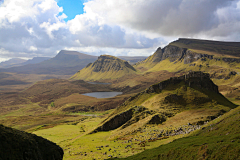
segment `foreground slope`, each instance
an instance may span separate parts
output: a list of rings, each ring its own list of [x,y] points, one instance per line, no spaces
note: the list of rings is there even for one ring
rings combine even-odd
[[[201,124],[205,121],[210,120],[214,117],[216,117],[228,111],[236,106],[219,93],[218,88],[210,79],[209,74],[200,72],[190,72],[189,74],[182,76],[178,77],[174,77],[151,86],[147,89],[131,97],[121,105],[106,119],[92,132],[103,131],[107,131],[116,129],[121,130],[128,132],[133,132],[147,124],[161,124],[177,114],[186,111],[190,111],[195,112],[196,110],[205,112],[205,116],[200,116],[193,117],[190,116],[185,118],[192,121],[189,123]],[[191,117],[190,119],[187,118]]]
[[[3,160],[28,160],[32,159],[37,160],[61,160],[63,157],[63,152],[62,148],[61,148],[54,143],[47,140],[41,137],[36,136],[36,135],[24,132],[14,129],[0,125],[0,159]]]
[[[231,160],[235,160],[240,158],[240,138],[239,140],[240,135],[239,131],[240,125],[239,120],[240,122],[240,107],[238,107],[219,117],[206,125],[200,130],[197,131],[187,137],[175,140],[171,143],[164,145],[158,147],[153,149],[147,150],[139,154],[126,158],[131,160],[146,159],[159,159],[163,160],[180,159],[184,160],[187,159],[212,159]]]
[[[136,72],[135,68],[131,66],[128,62],[120,59],[116,57],[107,55],[102,55],[93,63],[88,64],[86,67],[79,71],[74,75],[73,75],[71,79],[74,80],[79,80],[77,79],[86,80],[94,80],[92,81],[107,79],[116,79],[125,75],[133,74],[137,73]]]

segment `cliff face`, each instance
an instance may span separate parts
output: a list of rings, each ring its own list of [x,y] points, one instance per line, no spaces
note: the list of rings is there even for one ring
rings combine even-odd
[[[189,72],[188,74],[178,77],[173,77],[167,80],[161,82],[157,84],[151,86],[144,92],[151,93],[156,92],[160,92],[164,89],[169,85],[174,85],[179,83],[184,82],[186,86],[192,87],[195,86],[199,88],[204,89],[215,92],[215,93],[219,94],[218,87],[218,86],[214,84],[210,78],[210,75],[207,73],[199,72],[201,71],[198,71],[194,72]]]
[[[136,71],[134,67],[130,65],[127,61],[122,60],[116,57],[108,55],[102,55],[93,63],[88,64],[85,68],[76,73],[71,79],[78,80],[78,79],[85,80],[96,81],[102,79],[115,79],[123,76],[129,74],[135,74]]]
[[[0,159],[3,160],[62,160],[64,154],[62,148],[61,148],[54,143],[47,140],[41,137],[39,137],[33,134],[28,133],[0,125]]]
[[[184,64],[188,64],[198,60],[199,59],[206,58],[213,59],[213,55],[203,54],[197,53],[190,50],[186,48],[181,48],[176,46],[170,45],[169,45],[164,48],[160,50],[160,49],[157,50],[153,56],[154,62],[159,62],[168,58],[169,58],[170,62],[172,62],[178,60],[183,60],[184,62]],[[226,58],[222,60],[230,61],[229,58]]]
[[[235,62],[240,63],[239,53],[240,49],[240,43],[226,42],[208,41],[204,40],[184,39],[180,39],[171,43],[167,46],[162,49],[158,48],[155,53],[144,61],[140,62],[143,63],[150,63],[155,64],[166,59],[169,59],[171,63],[172,62],[177,60],[182,61],[184,61],[184,64],[188,64],[196,61],[200,59],[202,60],[206,60],[206,58],[211,59],[209,60],[215,59],[213,60],[219,61],[221,60],[225,62],[230,63]],[[194,51],[198,49],[198,52]],[[217,55],[219,56],[214,56]]]

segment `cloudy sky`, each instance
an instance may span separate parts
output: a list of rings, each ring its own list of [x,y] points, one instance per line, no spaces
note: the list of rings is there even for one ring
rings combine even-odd
[[[170,42],[179,38],[179,37],[229,41],[240,41],[240,0],[140,0],[0,0],[0,61],[15,57],[24,58],[32,58],[38,56],[43,56],[54,57],[61,49],[73,50],[94,55],[108,54],[115,55],[127,55],[132,56],[149,55],[153,53],[159,46],[163,47]]]

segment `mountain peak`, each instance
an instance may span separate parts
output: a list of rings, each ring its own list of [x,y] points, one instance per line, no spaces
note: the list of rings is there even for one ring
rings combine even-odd
[[[90,80],[109,79],[113,79],[121,77],[124,75],[128,74],[132,74],[136,71],[134,67],[130,65],[127,61],[122,60],[116,57],[108,55],[101,55],[94,63],[90,64],[89,64],[83,69],[79,72],[78,72],[71,78],[74,79]]]

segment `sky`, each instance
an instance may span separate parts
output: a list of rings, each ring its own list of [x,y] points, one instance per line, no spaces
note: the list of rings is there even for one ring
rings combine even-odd
[[[53,57],[61,50],[73,50],[92,55],[96,55],[109,54],[115,56],[148,56],[154,53],[157,48],[166,46],[170,42],[179,38],[190,38],[240,42],[240,0],[142,0],[46,0],[0,0],[0,62],[12,58],[23,58],[27,59],[35,57]]]

